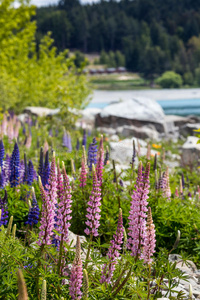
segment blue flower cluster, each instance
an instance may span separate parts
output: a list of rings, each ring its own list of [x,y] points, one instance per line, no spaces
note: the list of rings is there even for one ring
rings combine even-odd
[[[95,137],[94,136],[93,141],[89,146],[88,153],[88,166],[90,171],[92,171],[92,164],[94,164],[94,166],[97,162],[97,142]]]

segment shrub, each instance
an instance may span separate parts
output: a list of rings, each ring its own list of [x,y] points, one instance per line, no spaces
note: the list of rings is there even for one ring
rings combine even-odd
[[[181,87],[182,83],[183,83],[181,75],[178,74],[173,71],[167,71],[161,75],[156,81],[161,87],[166,88],[177,88]]]

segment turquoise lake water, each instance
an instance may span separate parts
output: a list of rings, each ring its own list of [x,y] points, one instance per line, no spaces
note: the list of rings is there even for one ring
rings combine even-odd
[[[200,98],[196,99],[191,99],[184,99],[172,100],[174,99],[166,100],[157,100],[157,101],[161,106],[166,114],[172,114],[181,115],[183,116],[192,114],[193,115],[200,115]],[[88,106],[88,107],[93,108],[103,108],[109,104],[108,102],[98,102],[100,103],[91,102]]]

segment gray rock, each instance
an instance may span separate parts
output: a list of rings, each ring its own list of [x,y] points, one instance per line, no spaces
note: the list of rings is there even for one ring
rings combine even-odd
[[[182,150],[182,164],[185,165],[193,165],[197,162],[200,155],[200,144],[197,144],[199,138],[193,136],[189,136],[184,144],[183,143]]]
[[[133,125],[130,126],[126,125],[125,125],[122,130],[121,134],[125,137],[129,137],[132,136],[141,139],[146,139],[148,138],[152,140],[157,140],[158,138],[158,133],[153,125],[150,125],[153,127],[145,126],[141,127],[137,127]]]
[[[98,131],[105,134],[110,135],[114,135],[116,133],[116,129],[103,127],[98,127],[97,130]]]
[[[148,98],[138,97],[131,98],[132,99],[117,103],[106,106],[96,117],[95,124],[96,126],[107,127],[118,128],[116,127],[127,125],[133,125],[139,127],[150,124],[154,125],[157,131],[161,132],[165,132],[165,116],[163,111],[160,105],[155,101]]]
[[[197,133],[193,130],[196,130],[200,128],[200,123],[190,124],[192,123],[188,123],[180,127],[180,134],[186,137],[186,136],[191,135],[189,136],[193,136]]]

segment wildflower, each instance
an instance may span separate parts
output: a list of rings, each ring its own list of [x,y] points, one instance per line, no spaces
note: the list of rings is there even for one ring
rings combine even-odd
[[[76,149],[78,151],[80,147],[80,143],[79,138],[77,138]]]
[[[20,154],[17,142],[16,141],[12,154],[10,162],[10,183],[11,187],[14,187],[18,185],[19,184],[20,176]]]
[[[131,250],[131,255],[136,257],[136,260],[140,256],[141,252],[141,248],[144,244],[145,233],[146,229],[146,222],[147,202],[149,190],[149,181],[150,163],[147,164],[144,176],[142,173],[142,163],[140,162],[138,170],[138,175],[135,186],[136,190],[133,191],[131,206],[128,219],[129,219],[129,226],[128,230],[129,230],[128,234],[129,236],[128,241],[127,248]]]
[[[154,172],[157,168],[157,154],[155,154],[154,159],[154,163],[153,168]]]
[[[85,148],[86,150],[87,138],[86,130],[84,129],[82,142],[82,146],[86,147]]]
[[[152,147],[156,149],[160,149],[162,146],[161,145],[153,144],[152,143]]]
[[[97,176],[100,183],[101,186],[102,184],[103,177],[103,173],[104,157],[104,153],[101,149],[100,152],[97,165],[96,169],[97,171]]]
[[[39,219],[39,214],[40,212],[38,204],[36,198],[34,189],[32,186],[32,205],[30,209],[29,208],[28,219],[25,223],[25,224],[29,224],[30,226],[34,226],[33,225],[38,223]]]
[[[149,206],[148,210],[148,214],[146,228],[146,235],[144,241],[144,246],[142,256],[143,260],[144,258],[145,263],[151,263],[152,261],[151,257],[152,257],[154,252],[155,252],[156,241],[155,236],[155,226],[153,223],[151,211],[151,209]]]
[[[117,230],[115,235],[113,235],[113,240],[111,240],[111,245],[109,248],[107,255],[109,262],[103,266],[102,274],[100,282],[103,283],[103,282],[110,283],[113,276],[113,271],[114,273],[116,262],[117,264],[117,259],[120,255],[119,251],[120,251],[122,247],[124,230],[123,224],[122,211],[123,210],[119,209],[119,213]]]
[[[0,226],[5,225],[7,225],[8,221],[8,212],[7,197],[7,192],[5,189],[4,193],[4,197],[2,199],[0,196],[0,207],[1,213],[0,222]]]
[[[98,181],[97,176],[94,165],[93,166],[93,188],[90,196],[90,200],[88,201],[88,205],[86,217],[87,219],[86,224],[88,227],[83,231],[88,235],[98,236],[98,228],[100,225],[100,223],[99,222],[101,209],[99,208],[101,205],[101,191],[100,184]]]
[[[47,184],[48,185],[50,173],[49,155],[49,151],[47,149],[45,156],[45,161],[42,174],[41,181],[42,179],[42,183],[43,185],[45,189]]]
[[[39,239],[38,243],[40,246],[43,245],[50,245],[51,243],[51,237],[52,237],[54,233],[53,232],[55,220],[54,218],[55,216],[55,209],[57,202],[57,185],[56,174],[55,157],[55,153],[54,151],[51,166],[49,181],[49,185],[46,185],[46,190],[44,189],[39,176],[39,184],[43,202],[42,207],[42,213],[40,230],[39,235]]]
[[[86,181],[87,177],[86,166],[85,168],[84,158],[82,158],[81,169],[80,177],[79,179],[80,183],[80,187],[84,188],[82,187],[86,186]]]
[[[5,152],[4,145],[2,140],[0,140],[0,167],[2,168],[3,167],[3,163]]]
[[[57,221],[57,230],[61,235],[60,234],[57,238],[60,242],[62,238],[64,242],[69,242],[68,235],[69,235],[68,230],[71,224],[70,225],[69,221],[72,217],[71,216],[71,211],[72,213],[71,206],[72,201],[71,199],[72,195],[71,194],[71,189],[68,176],[67,176],[65,168],[64,163],[62,163],[63,183],[63,192],[59,204],[58,202]]]
[[[134,138],[133,140],[133,151],[132,160],[130,164],[132,165],[132,169],[133,168],[136,156],[135,142]]]
[[[88,153],[88,166],[90,171],[92,171],[92,164],[94,164],[94,166],[97,162],[97,150],[96,139],[94,136],[93,141],[89,146]]]
[[[106,149],[106,153],[105,156],[104,165],[107,165],[109,162],[109,150],[107,145]]]
[[[81,247],[80,240],[79,236],[77,236],[76,253],[72,266],[69,284],[69,293],[72,298],[78,300],[82,298],[82,293],[81,291],[83,274],[81,256]]]
[[[44,159],[43,151],[43,147],[41,147],[40,152],[40,156],[38,170],[38,174],[42,179],[43,173],[44,163],[43,159]]]

